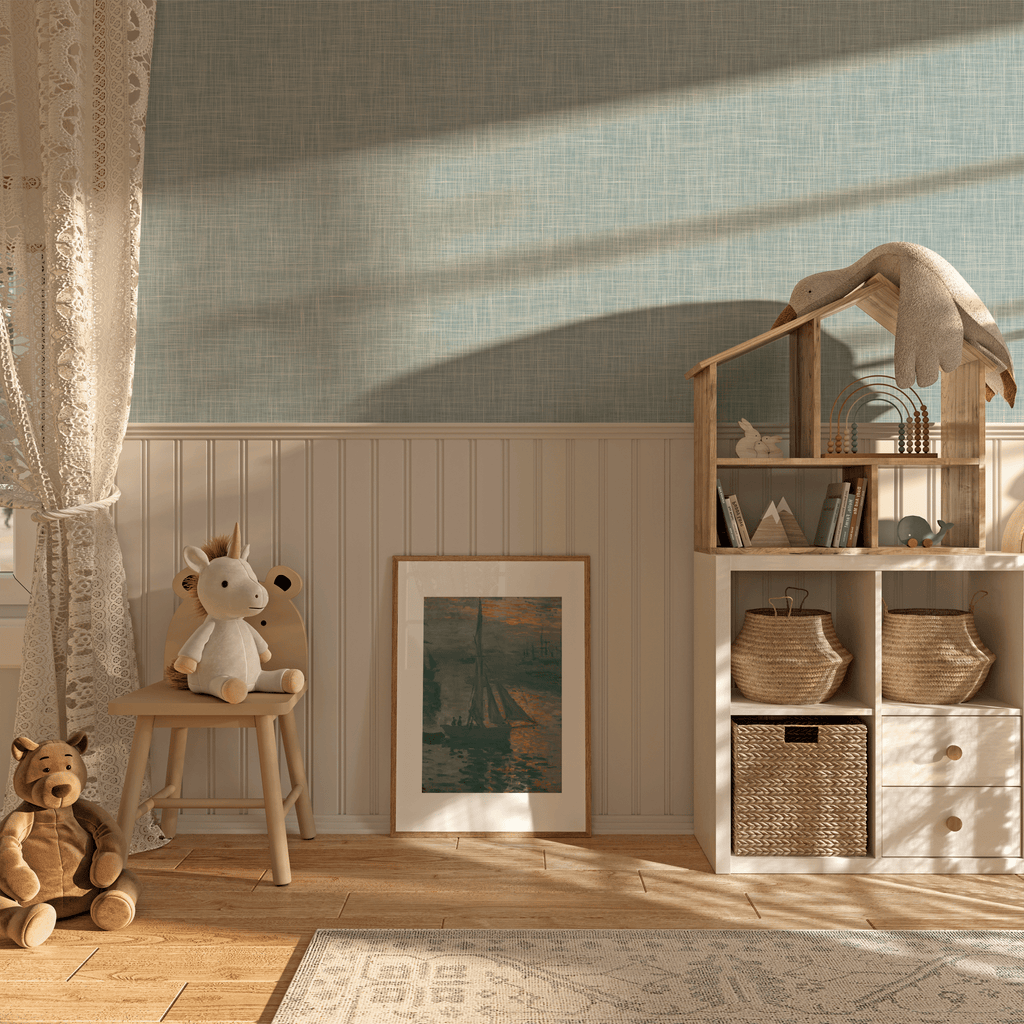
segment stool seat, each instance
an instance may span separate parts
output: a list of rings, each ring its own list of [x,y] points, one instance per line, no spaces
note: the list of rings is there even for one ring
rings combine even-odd
[[[308,685],[306,681],[297,693],[250,692],[240,704],[230,704],[220,698],[177,688],[164,679],[116,698],[108,703],[109,713],[117,715],[142,715],[163,716],[188,715],[195,726],[194,716],[208,716],[220,719],[264,715],[277,716],[291,712],[307,690]]]
[[[176,832],[178,810],[186,808],[261,808],[265,809],[273,879],[276,885],[289,884],[291,876],[284,815],[294,805],[302,839],[316,838],[315,825],[293,711],[307,689],[306,681],[297,693],[250,692],[242,703],[231,704],[213,696],[180,689],[162,680],[108,702],[109,714],[136,716],[136,725],[117,821],[127,837],[131,835],[136,819],[156,807],[162,810],[160,825],[165,836],[172,839]],[[264,798],[181,798],[181,787],[188,728],[255,728]],[[155,728],[169,728],[171,732],[165,787],[144,802],[139,800]],[[278,722],[292,789],[283,798],[274,723]]]

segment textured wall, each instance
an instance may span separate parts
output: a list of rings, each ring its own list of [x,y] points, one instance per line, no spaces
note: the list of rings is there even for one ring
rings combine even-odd
[[[686,421],[692,418],[691,387],[681,377],[694,361],[769,328],[799,277],[851,262],[881,242],[900,239],[928,245],[951,261],[993,310],[1022,370],[1024,315],[1021,184],[1024,177],[1024,5],[1019,2],[727,0],[723,2],[325,2],[321,0],[161,0],[157,21],[147,140],[138,351],[133,420],[144,422]],[[825,401],[854,376],[884,371],[892,342],[872,321],[854,314],[829,321]],[[741,376],[724,378],[722,418],[784,419],[782,351],[743,362]],[[999,400],[987,409],[994,422],[1018,418]]]

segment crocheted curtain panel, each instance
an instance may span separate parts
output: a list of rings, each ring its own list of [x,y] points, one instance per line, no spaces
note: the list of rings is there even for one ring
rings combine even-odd
[[[117,812],[134,722],[107,714],[107,701],[139,685],[122,558],[110,507],[117,498],[115,475],[128,419],[134,363],[144,138],[156,0],[0,0],[0,306],[0,375],[0,484],[5,504],[33,510],[38,526],[32,591],[27,611],[15,733],[38,739],[65,737],[79,728],[89,733],[87,797]],[[151,815],[137,824],[132,849],[150,849],[164,841]],[[15,802],[8,774],[5,811]]]

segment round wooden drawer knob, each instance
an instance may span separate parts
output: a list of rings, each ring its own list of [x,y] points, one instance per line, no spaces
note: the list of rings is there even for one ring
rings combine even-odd
[[[946,827],[952,832],[956,832],[961,830],[963,826],[962,820],[954,816],[952,816],[946,819]]]
[[[959,760],[964,755],[962,750],[959,746],[951,745],[946,749],[946,756],[953,761]]]

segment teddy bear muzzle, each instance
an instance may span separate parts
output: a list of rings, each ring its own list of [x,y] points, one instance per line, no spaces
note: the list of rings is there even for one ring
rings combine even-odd
[[[33,802],[42,807],[54,809],[70,805],[77,801],[82,791],[82,783],[73,772],[62,772],[55,775],[41,778],[34,783],[31,790]]]

